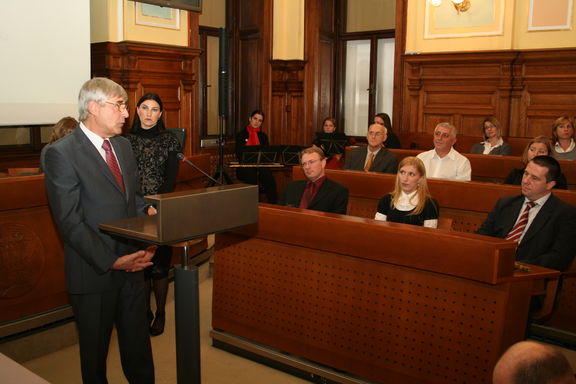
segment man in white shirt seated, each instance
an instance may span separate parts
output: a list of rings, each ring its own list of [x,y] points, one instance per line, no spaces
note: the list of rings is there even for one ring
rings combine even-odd
[[[471,181],[471,166],[469,160],[454,149],[453,146],[456,141],[457,130],[451,123],[443,122],[436,126],[434,132],[434,149],[418,154],[417,157],[422,160],[425,165],[428,178],[436,178],[467,181]]]

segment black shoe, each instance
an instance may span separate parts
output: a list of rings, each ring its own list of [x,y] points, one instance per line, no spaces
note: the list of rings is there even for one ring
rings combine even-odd
[[[157,312],[151,327],[149,331],[151,336],[157,336],[163,333],[164,332],[165,320],[165,312],[161,312],[161,313]]]

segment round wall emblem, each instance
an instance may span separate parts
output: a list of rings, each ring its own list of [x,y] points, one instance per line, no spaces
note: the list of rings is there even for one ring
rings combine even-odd
[[[37,234],[26,226],[18,223],[0,223],[0,299],[6,299],[19,297],[26,294],[32,290],[38,282],[44,271],[45,261],[44,249],[41,241]]]

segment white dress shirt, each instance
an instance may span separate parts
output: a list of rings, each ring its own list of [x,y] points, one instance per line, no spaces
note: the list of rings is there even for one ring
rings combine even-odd
[[[426,169],[427,177],[465,181],[471,181],[471,166],[469,160],[458,152],[453,148],[451,148],[450,152],[442,158],[438,155],[435,149],[418,154],[417,157],[423,161]]]
[[[485,146],[484,147],[483,154],[487,155],[488,154],[495,148],[499,147],[503,145],[503,140],[504,139],[500,138],[499,139],[495,145],[493,147],[489,141],[485,141],[481,143]]]
[[[98,151],[105,162],[107,163],[106,158],[106,153],[102,146],[105,139],[101,137],[87,128],[81,121],[79,125],[80,128],[88,138]],[[117,160],[118,158],[115,152],[114,147],[110,145],[115,156]],[[122,170],[119,161],[117,161],[121,172]]]

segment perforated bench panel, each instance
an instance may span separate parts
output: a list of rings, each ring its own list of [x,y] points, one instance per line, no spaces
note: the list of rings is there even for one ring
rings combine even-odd
[[[213,327],[371,380],[389,383],[489,383],[492,369],[502,350],[511,343],[523,338],[530,283],[491,285],[449,276],[254,238],[247,240],[234,234],[219,235],[215,263],[213,302]]]

